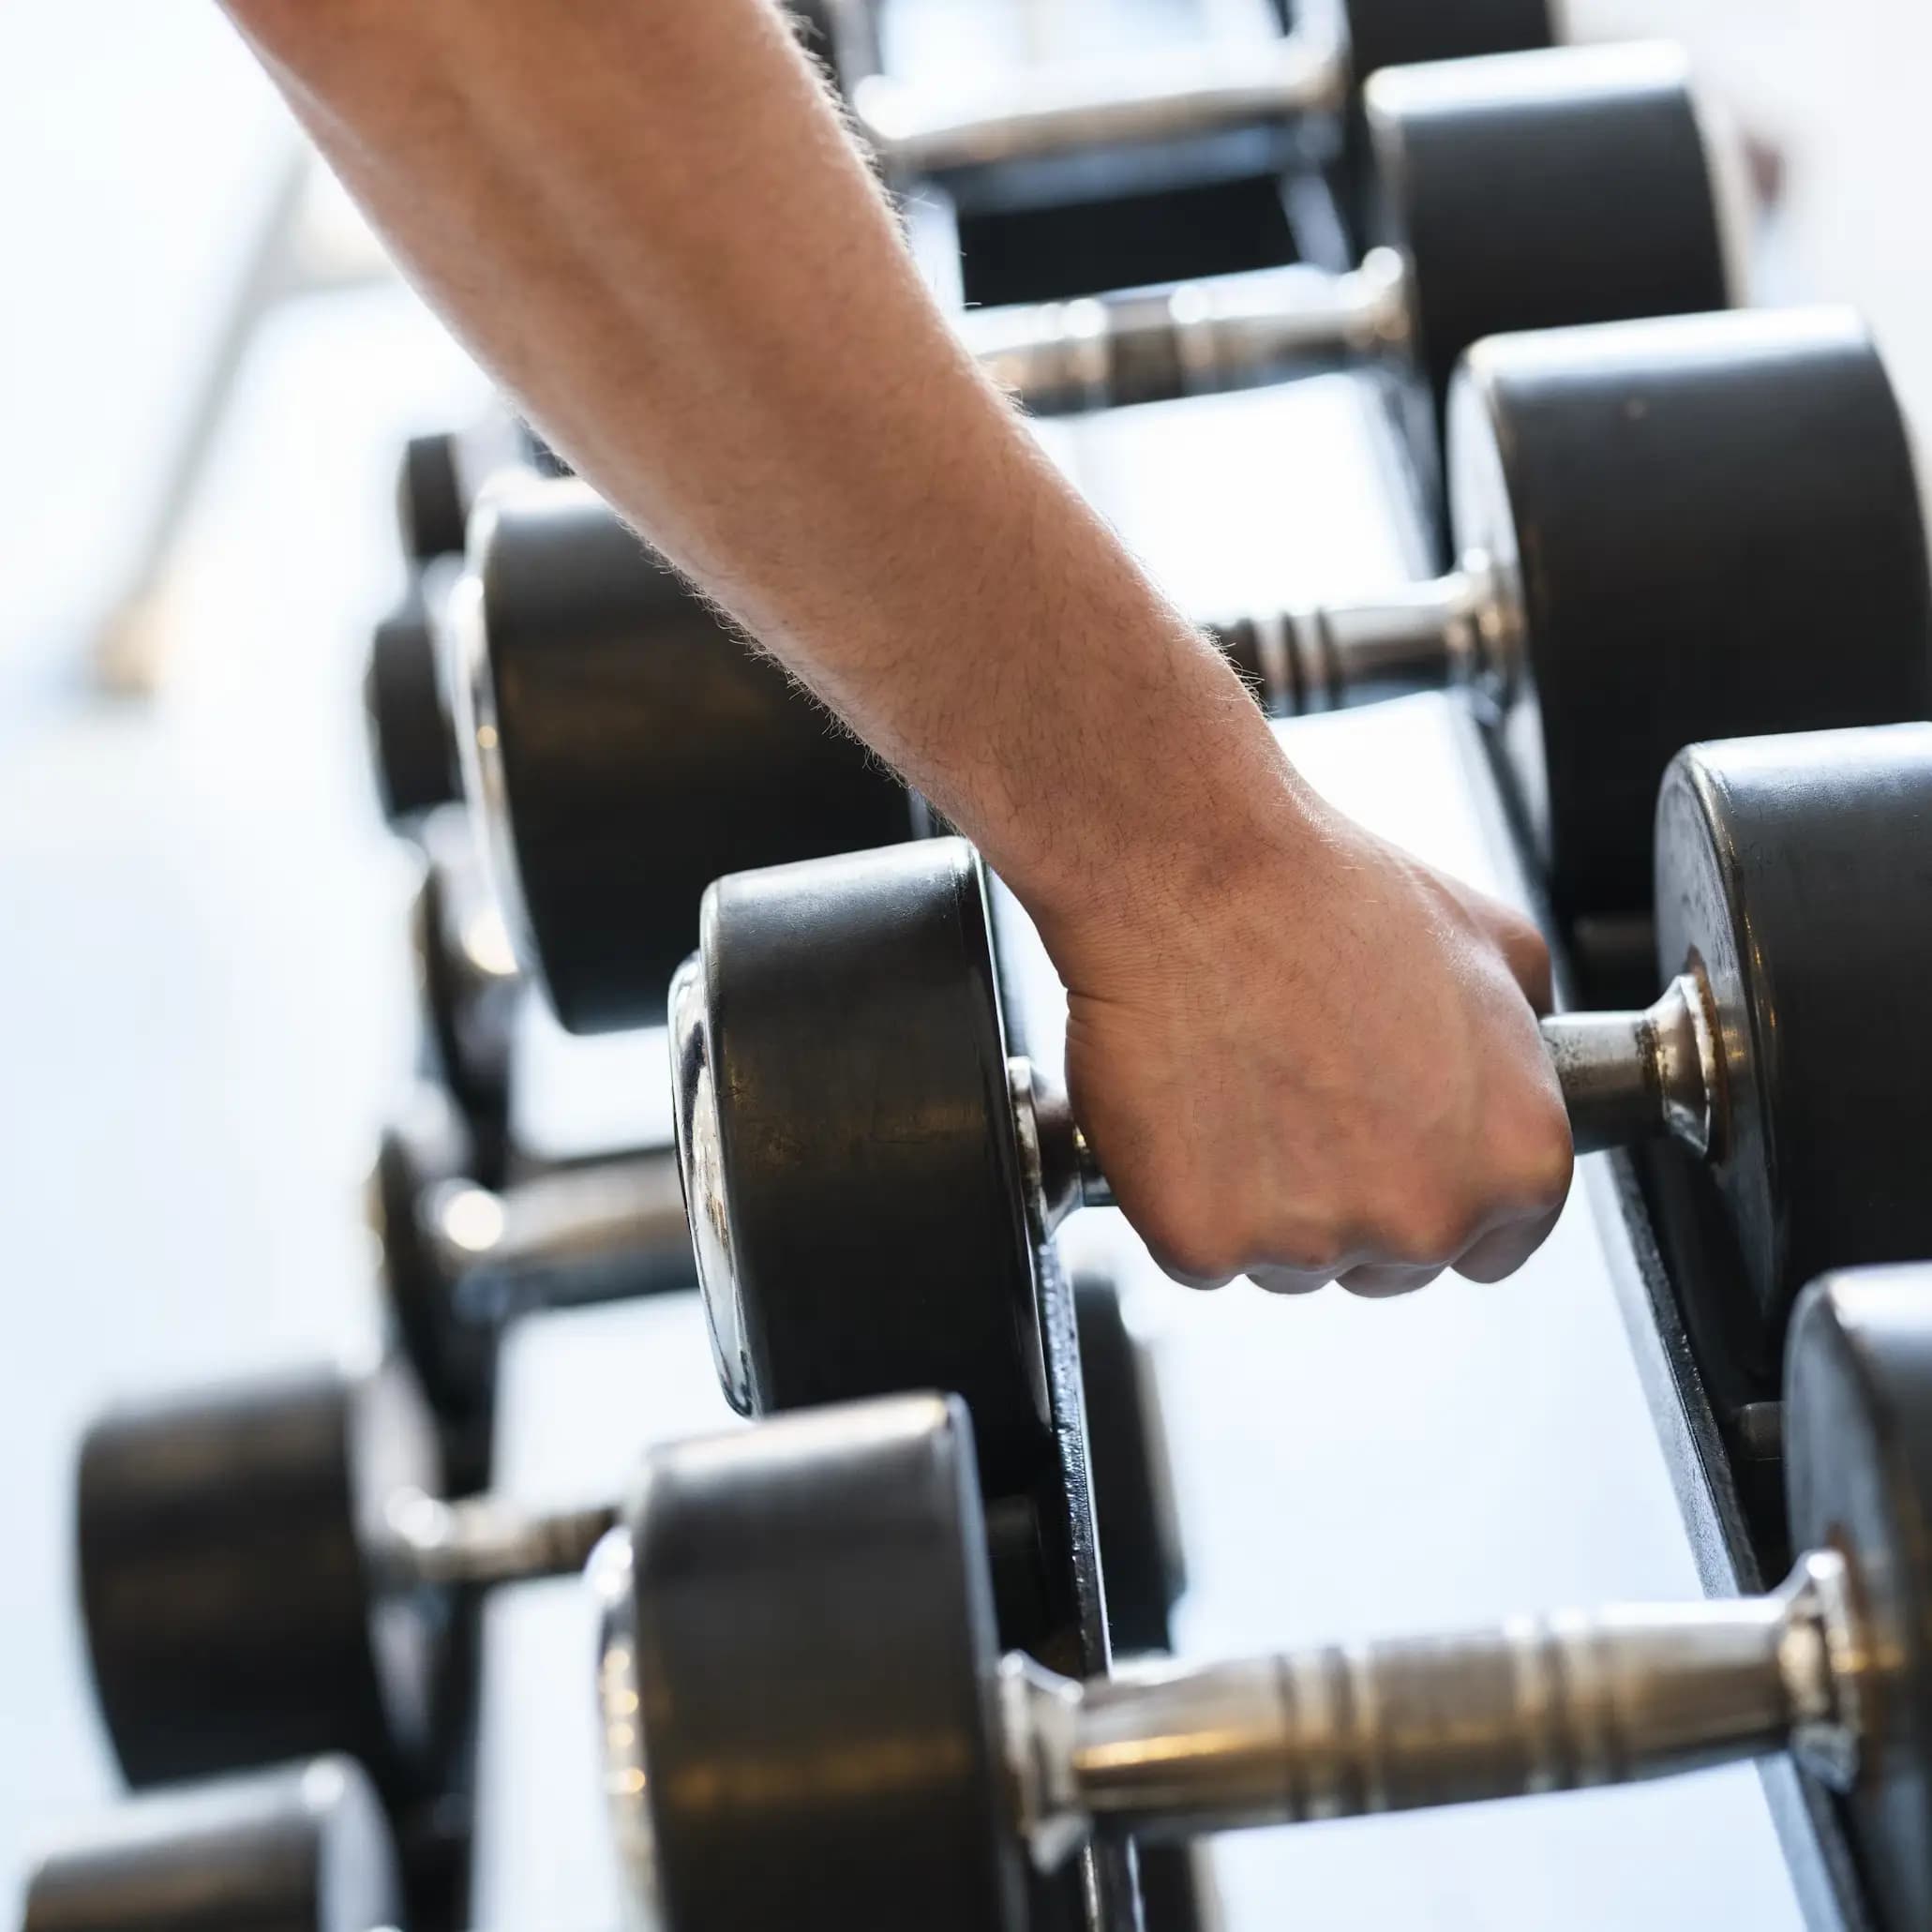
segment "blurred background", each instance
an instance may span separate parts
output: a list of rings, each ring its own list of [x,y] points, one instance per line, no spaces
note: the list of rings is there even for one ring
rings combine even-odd
[[[17,456],[0,470],[0,1189],[7,1315],[0,1334],[0,1912],[31,1835],[112,1790],[71,1612],[70,1463],[76,1430],[107,1394],[371,1344],[370,1260],[354,1205],[380,1114],[411,1054],[403,906],[410,882],[367,784],[358,689],[369,623],[400,588],[389,496],[400,439],[472,414],[485,386],[337,202],[270,91],[209,0],[12,0],[0,13],[0,418],[13,424]],[[1575,38],[1665,33],[1689,44],[1706,83],[1749,132],[1777,207],[1757,277],[1760,299],[1844,298],[1870,314],[1916,423],[1932,423],[1932,277],[1921,244],[1932,139],[1918,96],[1932,61],[1932,8],[1899,0],[1571,0]]]

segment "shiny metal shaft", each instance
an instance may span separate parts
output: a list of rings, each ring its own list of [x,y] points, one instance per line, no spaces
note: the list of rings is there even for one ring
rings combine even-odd
[[[377,1557],[383,1581],[396,1588],[480,1586],[569,1575],[581,1571],[597,1542],[618,1520],[614,1505],[561,1511],[534,1511],[489,1495],[447,1502],[417,1490],[401,1490],[388,1499]]]
[[[501,1320],[529,1308],[580,1305],[689,1284],[696,1275],[675,1152],[666,1149],[551,1172],[496,1193],[460,1181],[435,1190],[425,1206],[430,1235],[449,1279],[458,1281],[458,1305],[476,1318]]]
[[[961,335],[992,378],[1035,412],[1051,413],[1206,394],[1269,378],[1308,360],[1362,356],[1400,349],[1410,334],[1406,272],[1398,254],[1378,248],[1357,269],[1340,274],[1300,264],[1065,302],[967,311],[957,322]]]
[[[901,172],[933,173],[1111,146],[1196,137],[1309,113],[1338,113],[1346,101],[1347,63],[1340,47],[1325,37],[1293,32],[1261,46],[1219,46],[1027,71],[1003,78],[998,95],[973,100],[951,90],[894,80],[874,72],[847,83],[858,130],[889,169]]]
[[[1505,618],[1487,561],[1474,556],[1443,577],[1395,587],[1379,598],[1266,612],[1208,624],[1209,635],[1260,681],[1262,703],[1271,715],[1284,717],[1357,707],[1391,697],[1473,682],[1494,656],[1490,633],[1501,630]]]
[[[1722,1083],[1716,1031],[1702,984],[1693,973],[1681,974],[1651,1008],[1641,1011],[1565,1014],[1543,1020],[1542,1034],[1562,1087],[1577,1150],[1586,1152],[1669,1134],[1703,1155],[1715,1151],[1720,1142]]]
[[[1835,1782],[1853,1775],[1863,1725],[1862,1668],[1844,1560],[1827,1551],[1806,1557],[1777,1594],[1724,1603],[1619,1608],[1518,1619],[1461,1636],[1326,1645],[1241,1662],[1074,1685],[1017,1658],[1005,1665],[1007,1733],[1023,1830],[1039,1862],[1051,1866],[1097,1827],[1181,1837],[1218,1828],[1318,1820],[1635,1781],[1793,1748]]]

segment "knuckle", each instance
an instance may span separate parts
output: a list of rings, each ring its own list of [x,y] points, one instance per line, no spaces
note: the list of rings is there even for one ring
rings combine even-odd
[[[1188,1210],[1184,1204],[1161,1201],[1138,1206],[1131,1219],[1161,1271],[1189,1285],[1213,1286],[1226,1282],[1241,1273],[1245,1258],[1213,1221]]]
[[[1568,1118],[1559,1098],[1546,1100],[1527,1124],[1517,1149],[1512,1178],[1516,1181],[1518,1194],[1540,1207],[1559,1204],[1568,1191],[1574,1168],[1574,1152]]]
[[[1405,1198],[1389,1209],[1383,1221],[1384,1245],[1391,1261],[1402,1266],[1415,1267],[1444,1265],[1462,1250],[1474,1217],[1462,1201],[1445,1195],[1421,1195]]]

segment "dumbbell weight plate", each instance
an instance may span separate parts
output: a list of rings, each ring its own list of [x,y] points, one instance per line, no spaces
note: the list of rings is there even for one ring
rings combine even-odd
[[[495,1339],[484,1325],[457,1318],[442,1266],[421,1217],[421,1206],[431,1188],[473,1175],[472,1147],[463,1122],[446,1091],[422,1081],[412,1087],[408,1101],[385,1125],[367,1186],[367,1215],[380,1254],[381,1279],[387,1315],[444,1431],[445,1475],[452,1494],[471,1493],[487,1480],[496,1361]]]
[[[460,807],[444,807],[427,816],[419,827],[423,870],[411,907],[411,936],[430,1060],[427,1072],[447,1085],[472,1138],[473,1176],[494,1186],[503,1178],[509,1158],[512,1064],[526,985],[519,975],[492,897],[469,814]]]
[[[736,1407],[759,1414],[913,1387],[942,1386],[967,1399],[992,1490],[1026,1483],[1038,1465],[1049,1416],[1030,1230],[1026,1223],[984,885],[972,848],[951,838],[724,878],[707,895],[705,941],[672,992],[681,1150],[721,1375]],[[733,1175],[729,1200],[707,1177]]]
[[[480,513],[472,551],[478,577],[451,609],[466,667],[457,681],[463,756],[471,762],[470,798],[484,806],[501,896],[520,954],[540,969],[560,1019],[574,1031],[647,1025],[661,1017],[665,985],[695,939],[696,907],[710,879],[748,862],[776,863],[826,851],[864,848],[908,835],[907,796],[828,720],[801,730],[812,707],[779,667],[734,638],[718,615],[622,527],[587,487],[558,482],[494,496]],[[719,745],[732,748],[729,785],[712,769]],[[683,808],[690,796],[707,799],[703,815]]]
[[[1474,350],[1452,394],[1449,435],[1451,511],[1460,548],[1488,556],[1508,620],[1494,724],[1560,914],[1567,919],[1644,911],[1653,885],[1651,829],[1660,778],[1678,747],[1702,739],[1923,718],[1932,711],[1932,603],[1923,517],[1905,424],[1882,362],[1863,323],[1848,310],[1718,315],[1495,339]]]
[[[101,1826],[43,1856],[28,1878],[22,1932],[368,1932],[402,1924],[396,1853],[379,1801],[365,1774],[351,1759],[333,1758],[188,1790],[154,1793],[121,1805]]]
[[[1445,397],[1459,359],[1469,345],[1499,332],[1720,309],[1737,300],[1715,184],[1724,171],[1706,141],[1682,53],[1665,44],[1567,50],[1559,57],[1567,85],[1555,89],[1550,54],[1438,63],[1375,73],[1365,93],[1380,237],[1409,262],[1414,356],[1433,397]]]
[[[459,789],[455,743],[438,660],[430,602],[439,592],[417,578],[397,607],[375,625],[365,679],[364,700],[374,772],[382,809],[390,822],[405,821],[457,798]]]
[[[1556,40],[1548,0],[1459,0],[1451,7],[1439,0],[1345,0],[1350,65],[1359,85],[1385,67],[1475,57],[1550,46]]]
[[[607,1595],[607,1709],[613,1659],[628,1660],[643,1721],[625,1729],[614,1768],[619,1843],[633,1850],[633,1874],[678,1932],[885,1932],[915,1921],[932,1932],[980,1932],[1024,1924],[1025,1880],[1016,1847],[1002,1827],[994,1685],[996,1637],[983,1565],[966,1559],[984,1543],[970,1430],[957,1402],[903,1396],[857,1411],[786,1416],[653,1461],[629,1520],[629,1566],[598,1581]],[[651,1740],[649,1764],[632,1760],[639,1732]]]
[[[432,1424],[408,1377],[389,1368],[358,1378],[320,1370],[183,1402],[114,1410],[89,1431],[79,1460],[80,1585],[97,1692],[115,1753],[130,1783],[146,1786],[329,1750],[355,1756],[390,1792],[418,1789],[439,1743],[443,1651],[432,1609],[414,1598],[383,1595],[368,1574],[366,1552],[381,1533],[373,1513],[400,1488],[440,1489]]]
[[[407,441],[397,481],[397,515],[405,555],[417,565],[463,552],[472,496],[459,433],[445,431],[416,436]]]
[[[1693,964],[1703,973],[1727,1055],[1723,1144],[1710,1178],[1734,1229],[1758,1315],[1775,1340],[1800,1287],[1823,1270],[1932,1254],[1932,1190],[1926,1186],[1925,1150],[1932,1145],[1932,1008],[1926,997],[1925,962],[1932,957],[1932,724],[1695,746],[1675,760],[1658,797],[1657,913],[1659,968],[1671,975]]]
[[[1793,1540],[1798,1548],[1837,1548],[1857,1563],[1876,1692],[1882,1699],[1857,1786],[1842,1805],[1880,1925],[1900,1928],[1932,1924],[1932,1781],[1925,1767],[1932,1749],[1932,1670],[1925,1649],[1932,1624],[1932,1555],[1926,1544],[1932,1506],[1932,1324],[1923,1269],[1898,1269],[1834,1279],[1805,1295],[1793,1325],[1787,1370],[1787,1477]]]

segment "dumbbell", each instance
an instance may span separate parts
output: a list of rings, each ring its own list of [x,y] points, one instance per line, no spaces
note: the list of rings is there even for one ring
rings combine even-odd
[[[366,1373],[323,1370],[112,1410],[86,1430],[78,1465],[78,1545],[82,1607],[98,1704],[117,1759],[130,1784],[145,1786],[336,1751],[361,1760],[393,1804],[438,1790],[461,1717],[468,1595],[479,1587],[574,1572],[612,1518],[607,1508],[534,1515],[494,1496],[444,1500],[429,1410],[406,1369],[394,1362]]]
[[[996,97],[964,98],[954,87],[908,81],[882,73],[876,24],[870,0],[831,0],[812,9],[856,129],[897,182],[1098,151],[1202,140],[1258,127],[1283,129],[1337,124],[1356,106],[1370,79],[1381,68],[1548,47],[1555,38],[1547,0],[1463,0],[1452,8],[1409,0],[1346,0],[1340,30],[1295,27],[1266,43],[1163,49],[1102,64],[1032,70],[1000,78]]]
[[[375,1932],[405,1924],[398,1853],[381,1803],[362,1768],[348,1758],[331,1757],[188,1788],[150,1793],[123,1804],[38,1857],[26,1879],[23,1932]]]
[[[785,1418],[725,1439],[655,1451],[626,1520],[592,1560],[603,1610],[600,1687],[608,1785],[630,1909],[666,1932],[778,1932],[811,1900],[813,1923],[867,1932],[903,1925],[908,1897],[933,1932],[1025,1928],[1024,1872],[1059,1867],[1085,1844],[1343,1818],[1627,1782],[1783,1753],[1836,1795],[1877,1924],[1902,1932],[1932,1923],[1932,1829],[1926,1756],[1932,1713],[1932,1270],[1919,1267],[1822,1281],[1804,1295],[1790,1338],[1783,1425],[1795,1565],[1780,1589],[1728,1601],[1622,1606],[1510,1620],[1483,1630],[1310,1646],[1276,1655],[1079,1682],[996,1651],[967,1415],[958,1401],[908,1395]]]
[[[970,309],[958,319],[962,334],[996,380],[1036,411],[1083,409],[1223,389],[1338,356],[1389,359],[1416,372],[1440,408],[1464,351],[1492,334],[1725,308],[1741,296],[1729,203],[1726,150],[1714,149],[1681,51],[1662,44],[1556,49],[1377,73],[1365,96],[1384,235],[1357,268],[1339,274],[1299,264],[1031,307]]]
[[[632,1149],[531,1175],[493,1189],[476,1181],[473,1144],[450,1096],[431,1083],[417,1083],[384,1130],[368,1189],[367,1211],[381,1254],[382,1284],[396,1332],[442,1425],[452,1483],[468,1490],[487,1461],[499,1343],[506,1324],[528,1312],[640,1296],[692,1285],[695,1272],[675,1155],[668,1147]]]
[[[444,1488],[430,1408],[409,1368],[395,1359],[368,1371],[322,1369],[112,1409],[85,1431],[78,1465],[77,1545],[86,1642],[102,1717],[127,1781],[140,1787],[338,1751],[362,1761],[392,1802],[435,1790],[460,1718],[465,1602],[480,1588],[571,1573],[616,1516],[608,1506],[537,1513],[487,1493],[451,1501]],[[1170,1519],[1146,1526],[1164,1508],[1163,1443],[1116,1422],[1095,1430],[1094,1487],[1113,1497],[1106,1521],[1123,1546],[1122,1607],[1144,1634],[1180,1588],[1180,1559]],[[1007,1495],[995,1510],[997,1569],[1022,1594],[1042,1555],[1026,1499]],[[1142,1399],[1106,1385],[1122,1365],[1109,1340],[1097,1277],[1082,1297],[1101,1346],[1081,1352],[1096,1411]],[[1135,1601],[1149,1546],[1158,1552],[1157,1601]],[[1144,1408],[1131,1427],[1159,1427]]]
[[[1007,1045],[982,876],[971,847],[951,838],[726,877],[706,895],[699,951],[680,974],[671,996],[677,1136],[706,1310],[732,1402],[756,1414],[923,1385],[961,1393],[971,1406],[981,1452],[996,1467],[1039,1427],[1035,1251],[1069,1210],[1110,1199],[1061,1093]],[[1543,1025],[1580,1149],[1669,1138],[1696,1164],[1700,1195],[1732,1232],[1754,1311],[1775,1339],[1800,1284],[1826,1268],[1932,1253],[1932,1205],[1921,1152],[1932,1140],[1932,1015],[1923,968],[1932,951],[1932,725],[1918,724],[1694,746],[1672,761],[1657,802],[1656,955],[1664,994],[1647,1011],[1565,1014]]]
[[[1648,909],[1655,788],[1674,751],[1698,740],[1918,719],[1932,713],[1932,577],[1910,430],[1867,326],[1850,310],[1815,309],[1653,320],[1494,338],[1471,351],[1454,389],[1446,444],[1456,566],[1435,580],[1394,586],[1383,597],[1241,617],[1212,628],[1274,715],[1324,711],[1423,689],[1460,688],[1476,704],[1523,810],[1554,906],[1564,921],[1624,918]]]
[[[1723,314],[1494,338],[1469,356],[1451,408],[1448,446],[1458,569],[1363,606],[1222,619],[1216,633],[1271,709],[1295,712],[1444,683],[1469,690],[1533,822],[1557,905],[1567,919],[1625,914],[1647,906],[1652,800],[1671,752],[1699,738],[1917,718],[1932,712],[1932,601],[1921,506],[1906,428],[1879,352],[1856,317],[1836,310]],[[575,1031],[649,1023],[692,936],[702,886],[726,872],[903,839],[915,816],[906,798],[767,661],[751,653],[580,485],[548,485],[499,498],[479,529],[475,574],[457,596],[465,670],[457,681],[470,782],[500,876],[513,880],[513,942]]]

